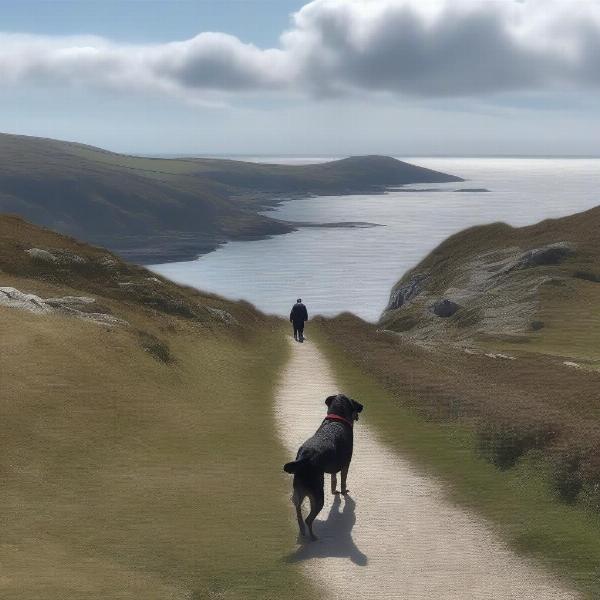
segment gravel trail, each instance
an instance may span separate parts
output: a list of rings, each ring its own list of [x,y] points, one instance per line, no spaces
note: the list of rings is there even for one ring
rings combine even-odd
[[[315,523],[316,542],[300,543],[289,560],[301,561],[308,577],[322,587],[324,600],[378,599],[416,600],[573,600],[580,597],[539,567],[518,556],[503,543],[484,520],[457,507],[448,500],[440,484],[418,472],[409,462],[382,445],[372,429],[362,419],[355,425],[355,450],[348,478],[349,496],[332,496],[329,491],[329,476],[326,476],[326,505]],[[325,358],[311,341],[300,344],[291,340],[292,356],[282,376],[277,397],[276,418],[281,438],[292,461],[299,445],[317,429],[326,412],[324,398],[340,390]],[[358,398],[365,406],[365,415],[369,409],[369,398]],[[290,501],[290,517],[294,511]]]

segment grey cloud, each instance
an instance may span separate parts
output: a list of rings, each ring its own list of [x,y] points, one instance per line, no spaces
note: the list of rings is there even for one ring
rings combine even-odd
[[[590,74],[581,71],[585,62],[591,60],[598,73],[599,57],[591,55],[592,42],[584,43],[584,29],[592,29],[591,41],[599,40],[600,26],[587,23],[581,18],[565,22],[563,33],[558,21],[565,18],[562,10],[556,12],[556,19],[552,20],[552,7],[537,0],[519,5],[511,2],[418,2],[395,0],[377,2],[331,1],[313,2],[296,16],[297,29],[289,33],[289,47],[294,49],[304,46],[304,80],[311,86],[322,91],[379,91],[430,96],[472,95],[523,89],[537,89],[562,83],[586,83]],[[580,53],[576,61],[561,52],[552,42],[553,37]],[[598,5],[590,6],[591,13],[598,13]],[[423,6],[430,7],[429,14],[422,10]]]
[[[537,0],[490,2],[466,0],[314,0],[294,15],[292,28],[282,34],[279,48],[261,49],[223,33],[203,33],[189,40],[155,45],[126,45],[95,37],[48,37],[29,35],[0,34],[0,81],[5,85],[18,85],[23,82],[46,84],[91,86],[128,91],[152,91],[195,101],[217,94],[272,92],[317,95],[378,92],[429,97],[477,95],[520,90],[542,91],[549,88],[600,86],[600,3],[571,3],[564,0]]]

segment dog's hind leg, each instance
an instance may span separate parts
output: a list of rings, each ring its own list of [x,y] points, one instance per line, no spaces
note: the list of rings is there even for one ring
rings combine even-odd
[[[348,463],[341,471],[341,493],[343,494],[347,494],[349,490],[347,488],[347,477],[349,468],[349,464]]]
[[[301,493],[295,488],[292,497],[292,501],[295,507],[296,511],[297,520],[299,528],[299,532],[301,536],[305,536],[305,527],[304,522],[302,516],[302,503],[304,499],[305,495]]]
[[[302,516],[301,507],[300,505],[296,505],[296,512],[300,535],[305,537],[305,527],[304,522]]]
[[[309,495],[311,509],[309,514],[306,519],[306,523],[308,527],[311,540],[315,541],[318,539],[314,534],[312,526],[315,519],[322,509],[324,505],[324,493],[322,489],[314,494]]]
[[[336,473],[332,473],[331,476],[331,493],[335,495],[339,493],[336,488],[337,488],[337,477]]]

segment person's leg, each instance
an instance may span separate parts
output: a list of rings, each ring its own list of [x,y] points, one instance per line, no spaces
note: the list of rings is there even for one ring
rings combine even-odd
[[[294,339],[297,340],[298,338],[298,331],[296,323],[292,323],[293,325],[293,329]]]
[[[303,323],[298,325],[298,335],[299,341],[303,341],[304,339],[304,334],[303,336],[304,329],[304,325]]]

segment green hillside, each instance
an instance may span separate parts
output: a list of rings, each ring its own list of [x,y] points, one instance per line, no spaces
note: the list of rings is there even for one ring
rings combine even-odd
[[[294,166],[260,164],[218,159],[171,159],[138,157],[119,154],[80,144],[32,137],[0,134],[0,212],[18,214],[32,222],[109,248],[130,259],[146,263],[191,258],[229,239],[248,239],[289,232],[294,226],[257,214],[259,210],[290,195],[333,194],[381,190],[386,186],[420,182],[460,181],[456,177],[414,166],[391,158],[378,156],[355,157],[323,164]]]
[[[347,388],[371,400],[369,414],[388,443],[446,481],[455,500],[482,513],[499,527],[508,541],[520,551],[533,554],[576,583],[590,599],[600,597],[600,584],[597,576],[600,502],[600,279],[600,207],[582,213],[517,229],[501,223],[470,228],[447,239],[395,285],[388,305],[377,326],[347,314],[313,323],[313,338],[319,339]]]
[[[0,547],[0,597],[16,600],[82,598],[90,599],[194,599],[224,597],[241,600],[271,598],[306,599],[312,591],[295,566],[280,560],[293,549],[294,535],[288,501],[288,482],[280,470],[285,458],[276,435],[272,414],[273,386],[288,349],[277,321],[263,316],[247,304],[232,302],[175,285],[139,267],[130,266],[108,252],[29,224],[18,218],[2,216],[0,220],[0,298],[2,386],[0,405],[3,541]]]
[[[466,348],[492,348],[515,352],[538,352],[563,357],[594,369],[600,364],[600,239],[598,235],[600,224],[600,206],[588,211],[563,218],[544,221],[528,227],[515,228],[499,223],[472,228],[454,235],[440,245],[413,269],[405,274],[392,290],[389,303],[380,320],[380,326],[401,333],[406,337],[422,343],[452,342]]]

